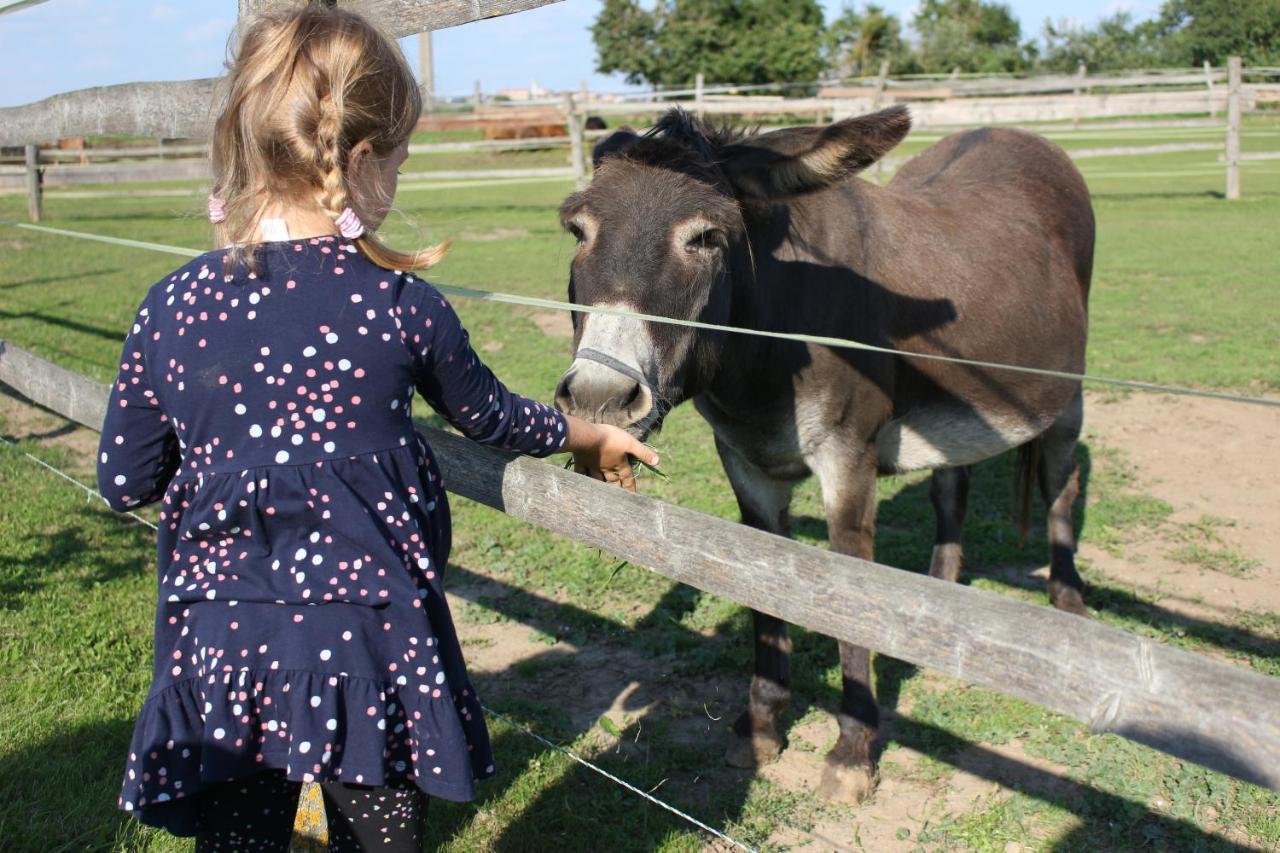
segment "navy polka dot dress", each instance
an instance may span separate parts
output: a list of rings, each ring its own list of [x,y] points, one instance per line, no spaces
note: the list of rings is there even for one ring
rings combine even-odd
[[[412,275],[382,270],[336,236],[263,244],[256,273],[228,274],[224,252],[203,254],[150,289],[127,338],[102,434],[97,477],[103,492],[117,510],[161,501],[154,681],[136,724],[119,805],[144,821],[184,835],[195,832],[195,800],[205,786],[276,768],[297,781],[337,781],[379,786],[410,780],[432,797],[472,799],[474,781],[495,771],[485,724],[462,657],[441,585],[450,546],[450,515],[438,467],[410,419],[415,390],[464,434],[482,443],[542,456],[560,450],[567,438],[564,417],[545,405],[511,394],[477,358],[455,312],[437,290]]]

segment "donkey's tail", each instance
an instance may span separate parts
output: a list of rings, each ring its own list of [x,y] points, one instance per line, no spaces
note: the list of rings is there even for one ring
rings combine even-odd
[[[1015,517],[1017,521],[1020,544],[1024,543],[1029,529],[1033,488],[1035,484],[1040,463],[1041,451],[1041,439],[1038,437],[1018,448],[1015,475]]]

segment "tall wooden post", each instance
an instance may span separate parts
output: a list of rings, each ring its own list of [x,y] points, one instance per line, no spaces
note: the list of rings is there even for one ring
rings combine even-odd
[[[476,80],[474,85],[473,104],[473,108],[478,110],[482,103],[482,85],[480,80]]]
[[[565,93],[564,98],[564,108],[566,112],[567,125],[571,143],[570,160],[573,168],[578,189],[582,189],[586,186],[587,178],[586,163],[584,157],[585,148],[584,125],[577,113],[572,93]]]
[[[881,62],[878,75],[874,83],[872,99],[872,109],[879,109],[882,105],[890,69],[890,61],[886,59]],[[876,160],[874,175],[876,182],[880,184],[884,184],[884,169],[883,158]],[[833,123],[835,118],[833,109]]]
[[[695,112],[701,116],[703,112],[705,77],[702,72],[698,72],[695,77]]]
[[[593,100],[592,95],[588,81],[584,79],[580,81],[580,89],[581,105],[584,110],[589,109]]]
[[[42,215],[42,181],[43,173],[39,166],[39,151],[36,144],[27,144],[24,150],[25,155],[26,177],[29,219],[33,222],[40,222]]]
[[[1211,118],[1216,116],[1216,107],[1214,101],[1214,88],[1212,74],[1212,66],[1209,60],[1205,59],[1203,65],[1208,103],[1208,113]]]
[[[890,67],[890,63],[888,59],[881,62],[878,76],[874,84],[872,109],[878,109],[882,103],[889,73]]]
[[[1241,91],[1242,83],[1242,59],[1238,56],[1231,56],[1228,61],[1228,88],[1226,154],[1226,198],[1230,200],[1239,199],[1241,195],[1240,178],[1240,137],[1242,118]]]
[[[1072,124],[1073,128],[1078,128],[1080,121],[1081,105],[1080,100],[1086,90],[1084,83],[1087,73],[1087,66],[1082,60],[1078,65],[1075,85],[1073,89],[1073,93],[1075,102],[1073,109],[1073,115]]]
[[[430,113],[434,111],[434,74],[431,30],[419,33],[419,54],[420,84],[423,91],[423,108],[425,112]]]

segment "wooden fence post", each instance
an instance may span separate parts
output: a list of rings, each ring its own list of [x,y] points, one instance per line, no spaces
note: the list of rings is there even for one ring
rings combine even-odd
[[[881,62],[878,76],[874,84],[872,109],[877,109],[881,106],[886,86],[890,68],[890,63],[888,59]]]
[[[879,73],[873,87],[872,110],[879,109],[882,105],[890,69],[890,60],[883,60],[880,65]],[[876,161],[874,173],[875,183],[883,185],[884,181],[884,167],[883,157]],[[835,118],[833,109],[833,124]]]
[[[1208,112],[1210,117],[1216,117],[1216,109],[1214,101],[1214,88],[1212,76],[1212,66],[1209,60],[1205,59],[1203,65],[1208,102]]]
[[[1076,101],[1073,111],[1072,128],[1079,128],[1081,107],[1080,100],[1085,92],[1085,87],[1083,83],[1087,74],[1087,66],[1082,60],[1078,65],[1076,77],[1076,83],[1073,91]]]
[[[36,144],[27,144],[24,149],[26,171],[29,219],[33,222],[40,222],[42,214],[43,173],[39,165],[39,150]]]
[[[427,30],[419,34],[419,54],[420,84],[423,91],[423,111],[431,114],[434,110],[434,71],[432,37],[431,31]]]
[[[1231,56],[1228,61],[1227,135],[1226,142],[1226,199],[1231,200],[1239,199],[1241,195],[1240,180],[1240,135],[1242,119],[1241,94],[1242,76],[1242,59],[1238,56]]]
[[[480,80],[476,80],[474,85],[473,104],[473,108],[478,110],[480,108],[482,101],[482,89]]]
[[[572,93],[565,93],[564,98],[564,107],[566,112],[567,124],[571,143],[570,160],[574,171],[577,188],[582,189],[586,186],[587,178],[586,163],[584,157],[585,146],[584,131],[584,123],[577,114]]]
[[[703,72],[698,72],[695,77],[695,111],[698,115],[702,115],[703,111],[705,78]]]

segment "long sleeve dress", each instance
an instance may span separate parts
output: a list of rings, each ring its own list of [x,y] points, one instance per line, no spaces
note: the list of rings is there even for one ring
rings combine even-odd
[[[453,309],[436,289],[412,275],[383,270],[338,237],[264,243],[255,274],[228,274],[224,252],[202,254],[151,288],[126,340],[101,439],[97,479],[111,506],[122,510],[162,500],[158,552],[158,594],[153,682],[136,724],[119,805],[144,821],[184,835],[195,832],[195,800],[205,786],[279,768],[292,780],[384,785],[408,780],[433,797],[470,800],[474,781],[495,772],[487,731],[467,673],[441,584],[450,548],[450,516],[441,477],[430,449],[410,421],[415,390],[466,436],[486,444],[542,456],[557,451],[568,437],[564,418],[552,408],[510,393],[478,359]]]

